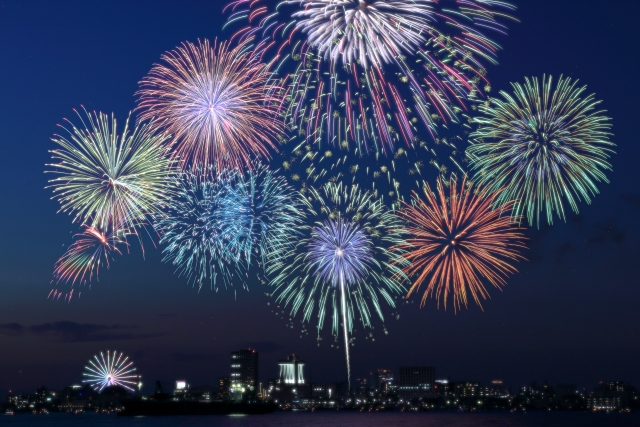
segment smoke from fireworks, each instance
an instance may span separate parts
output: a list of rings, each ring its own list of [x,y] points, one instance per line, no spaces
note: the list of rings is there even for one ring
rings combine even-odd
[[[506,285],[505,278],[516,271],[511,262],[524,258],[518,253],[524,246],[524,237],[509,215],[513,202],[508,202],[493,210],[493,204],[500,195],[481,188],[473,188],[465,178],[460,183],[452,176],[447,195],[444,179],[438,178],[436,193],[426,184],[423,200],[416,193],[411,204],[406,203],[398,215],[408,223],[407,232],[411,237],[406,239],[406,244],[395,246],[412,265],[404,267],[407,275],[415,278],[407,296],[419,291],[422,285],[426,284],[422,299],[422,306],[428,297],[433,297],[445,306],[451,297],[455,311],[463,305],[467,307],[469,295],[481,307],[481,300],[490,296],[483,282],[483,278],[497,288]]]
[[[554,88],[552,77],[543,78],[540,85],[538,78],[526,79],[524,86],[513,82],[513,95],[501,91],[502,99],[493,98],[490,104],[481,106],[480,111],[485,115],[474,118],[479,128],[469,136],[474,143],[467,149],[470,167],[475,173],[474,179],[492,191],[505,188],[496,199],[497,205],[509,200],[515,200],[514,215],[527,217],[530,224],[539,224],[541,212],[546,215],[548,223],[552,223],[554,214],[565,220],[565,202],[577,214],[579,201],[591,202],[591,198],[598,194],[597,182],[608,182],[605,172],[612,169],[608,161],[614,145],[609,139],[611,126],[607,117],[595,109],[599,103],[592,95],[582,98],[586,87],[579,87],[568,78],[560,78]]]
[[[149,74],[140,82],[139,101],[140,120],[158,118],[155,123],[163,126],[175,137],[174,155],[182,160],[184,168],[190,163],[192,168],[204,170],[211,166],[219,168],[240,169],[252,166],[254,158],[270,158],[269,149],[275,149],[274,141],[285,128],[277,118],[278,103],[274,93],[278,88],[268,82],[270,75],[265,64],[260,63],[258,56],[249,50],[246,42],[232,49],[226,42],[210,44],[208,40],[195,44],[187,42],[162,56],[164,63],[154,65]]]

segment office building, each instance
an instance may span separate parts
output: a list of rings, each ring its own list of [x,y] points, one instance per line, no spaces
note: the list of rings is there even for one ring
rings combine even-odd
[[[294,353],[285,360],[280,360],[279,363],[281,384],[285,386],[300,386],[306,384],[304,374],[305,361],[300,360]]]
[[[236,351],[231,353],[231,386],[232,392],[237,399],[239,395],[246,396],[253,396],[257,393],[258,381],[258,352],[254,350],[249,349]]]
[[[400,397],[406,400],[425,396],[432,391],[435,380],[435,369],[432,367],[400,367],[400,372],[398,386],[398,393]]]

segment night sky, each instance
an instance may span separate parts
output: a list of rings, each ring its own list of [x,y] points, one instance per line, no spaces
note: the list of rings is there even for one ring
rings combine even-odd
[[[229,36],[222,32],[222,0],[142,1],[91,0],[58,2],[0,0],[0,283],[0,394],[10,389],[28,391],[42,385],[53,388],[80,382],[85,361],[100,350],[117,349],[133,357],[148,392],[156,379],[171,382],[182,377],[194,385],[214,385],[218,376],[229,375],[229,351],[252,346],[260,352],[260,381],[277,376],[277,360],[295,351],[305,361],[314,382],[347,379],[343,351],[332,349],[329,328],[319,349],[313,333],[302,339],[298,329],[286,329],[286,321],[274,315],[264,287],[251,282],[249,291],[194,289],[161,261],[161,251],[148,244],[145,259],[134,244],[130,255],[118,258],[110,270],[101,270],[100,279],[70,303],[47,300],[53,267],[77,229],[67,214],[56,214],[58,203],[50,199],[45,169],[57,124],[79,107],[116,114],[122,124],[134,106],[137,84],[162,54],[184,41]],[[593,387],[598,380],[623,380],[640,386],[640,286],[640,235],[637,218],[640,213],[640,144],[637,137],[639,88],[637,73],[640,63],[639,0],[516,0],[519,23],[510,23],[509,37],[495,37],[504,48],[499,54],[500,65],[488,68],[494,94],[526,76],[563,75],[579,79],[602,103],[612,120],[616,153],[611,160],[614,170],[592,205],[580,204],[580,214],[527,233],[530,247],[504,292],[492,290],[483,312],[474,305],[460,312],[437,310],[433,299],[421,310],[417,300],[394,311],[400,318],[387,319],[388,336],[376,322],[375,341],[365,340],[362,328],[357,328],[352,364],[355,378],[381,366],[397,370],[400,365],[434,365],[437,378],[486,381],[500,377],[507,385],[517,387],[533,380]]]

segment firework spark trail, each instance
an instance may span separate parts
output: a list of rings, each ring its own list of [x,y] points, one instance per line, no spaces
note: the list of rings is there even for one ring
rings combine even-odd
[[[526,216],[532,226],[534,222],[539,226],[541,213],[546,214],[548,223],[552,224],[554,214],[565,220],[565,202],[574,212],[578,213],[578,202],[583,200],[588,203],[599,192],[596,183],[608,181],[605,172],[612,169],[608,160],[615,144],[610,141],[610,119],[595,109],[598,104],[593,95],[582,97],[586,87],[577,87],[577,81],[560,77],[554,88],[552,77],[543,77],[541,84],[537,78],[525,79],[525,84],[513,83],[513,95],[501,91],[503,99],[493,98],[490,103],[479,107],[483,115],[473,119],[479,128],[469,136],[473,144],[467,149],[470,169],[474,171],[474,180],[491,190],[504,189],[495,200],[498,205],[508,200],[516,200],[513,212],[514,216]]]
[[[261,63],[257,54],[248,49],[251,40],[247,40],[232,49],[227,42],[209,44],[208,40],[195,44],[187,42],[162,56],[163,64],[156,64],[140,83],[138,108],[140,120],[158,119],[154,122],[173,135],[175,141],[173,155],[181,160],[184,168],[206,170],[210,165],[220,169],[242,169],[252,166],[255,158],[270,159],[269,149],[276,149],[274,142],[284,130],[284,125],[277,117],[281,101],[275,94],[280,89],[271,79],[267,64]]]
[[[131,233],[123,229],[119,229],[105,233],[94,227],[85,226],[83,231],[74,236],[76,240],[71,244],[65,253],[56,263],[54,267],[54,277],[57,283],[62,282],[74,284],[77,282],[81,284],[91,282],[94,276],[98,279],[99,269],[103,265],[109,268],[110,264],[109,260],[115,253],[122,254],[119,246],[126,246],[126,236]]]
[[[371,192],[361,191],[357,185],[349,186],[341,184],[328,183],[319,190],[311,189],[307,195],[311,205],[309,217],[317,219],[314,225],[301,227],[305,237],[300,240],[295,251],[271,264],[267,270],[277,303],[290,308],[292,318],[301,310],[303,322],[309,322],[316,313],[318,337],[323,328],[327,310],[333,309],[332,331],[337,340],[341,328],[344,337],[348,376],[350,376],[350,336],[353,332],[355,312],[357,312],[364,327],[372,327],[372,311],[383,321],[381,298],[391,307],[395,307],[393,296],[402,293],[405,277],[401,269],[407,262],[399,255],[386,249],[394,244],[399,245],[403,243],[402,226],[400,219],[386,208],[382,200],[375,197]]]
[[[160,213],[174,192],[170,184],[174,169],[173,163],[168,157],[168,135],[153,131],[153,123],[144,123],[130,130],[128,118],[121,134],[118,134],[116,119],[103,113],[89,113],[85,111],[86,119],[78,112],[83,127],[79,128],[67,120],[71,127],[67,137],[56,135],[51,139],[61,147],[50,151],[54,160],[60,163],[49,164],[47,172],[58,175],[49,181],[49,187],[53,188],[54,198],[60,202],[62,212],[68,212],[74,215],[74,222],[104,230],[123,227],[132,230],[145,226],[149,217]]]
[[[449,183],[449,194],[446,193],[444,179],[438,178],[436,193],[426,184],[423,200],[415,193],[411,204],[406,203],[398,215],[408,223],[407,232],[410,236],[404,244],[398,245],[393,249],[402,251],[404,257],[412,264],[404,268],[406,275],[415,278],[407,296],[418,291],[423,283],[427,284],[420,304],[425,304],[427,298],[435,296],[438,306],[442,300],[446,310],[447,302],[452,294],[454,310],[458,310],[463,305],[467,307],[468,293],[481,308],[481,299],[487,299],[489,294],[483,283],[483,278],[499,289],[506,284],[505,278],[517,271],[511,262],[524,259],[518,251],[524,248],[524,236],[509,214],[513,205],[512,201],[493,209],[496,200],[501,194],[481,188],[473,188],[465,177],[460,183],[453,175]]]

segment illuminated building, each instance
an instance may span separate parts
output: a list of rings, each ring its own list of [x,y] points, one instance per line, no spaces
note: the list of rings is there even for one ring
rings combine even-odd
[[[281,383],[285,386],[301,386],[305,384],[304,371],[305,362],[301,360],[293,354],[285,360],[280,360],[279,362]]]
[[[249,349],[247,350],[241,350],[231,353],[231,389],[232,393],[236,399],[240,399],[244,396],[253,396],[257,393],[258,381],[258,352],[254,350]]]
[[[390,369],[379,368],[376,372],[370,372],[371,382],[371,387],[376,390],[382,393],[386,393],[390,392],[394,381],[394,377]]]
[[[400,371],[398,388],[399,396],[404,399],[411,399],[425,396],[428,392],[432,391],[435,380],[435,369],[432,367],[400,367]]]
[[[176,380],[176,385],[174,391],[174,399],[178,400],[179,399],[186,397],[189,391],[189,386],[186,381],[182,380],[178,380],[177,382]]]

